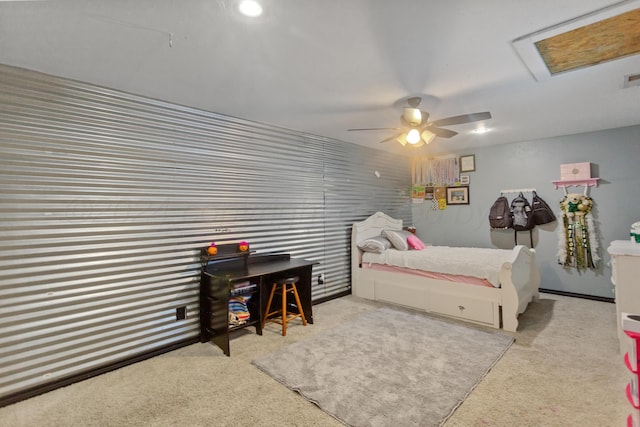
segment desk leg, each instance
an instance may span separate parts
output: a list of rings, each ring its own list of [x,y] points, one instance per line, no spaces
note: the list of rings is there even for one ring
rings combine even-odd
[[[201,303],[200,307],[201,315],[201,342],[211,341],[223,350],[224,354],[230,356],[228,315],[229,293],[229,286],[226,280],[221,280],[211,276],[205,276],[201,285]]]
[[[297,286],[298,293],[300,298],[305,317],[308,323],[313,324],[314,322],[313,320],[311,292],[312,278],[312,266],[308,266],[299,269],[300,271],[296,273],[299,277],[300,280]]]

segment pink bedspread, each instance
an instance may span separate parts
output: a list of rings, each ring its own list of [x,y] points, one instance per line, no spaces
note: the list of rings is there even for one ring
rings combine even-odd
[[[408,268],[379,264],[367,263],[363,263],[361,268],[365,268],[380,271],[398,272],[436,279],[464,283],[481,286],[489,287],[493,288],[494,286],[488,280],[474,277],[454,274],[449,274],[425,271]]]

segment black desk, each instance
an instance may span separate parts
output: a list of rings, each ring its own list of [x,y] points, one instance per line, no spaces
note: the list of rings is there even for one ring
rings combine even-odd
[[[220,257],[207,257],[203,258],[204,266],[200,289],[200,318],[201,342],[212,341],[222,349],[226,355],[230,356],[229,339],[229,332],[249,326],[255,326],[257,334],[262,335],[261,321],[266,308],[267,296],[275,279],[284,277],[299,276],[297,288],[303,310],[308,323],[313,324],[311,296],[312,267],[316,262],[300,259],[292,259],[289,254],[262,254],[258,255],[246,253],[240,254],[227,254]],[[230,291],[234,282],[247,281],[257,285],[249,303],[250,321],[243,325],[237,326],[230,326],[228,322],[228,307]]]

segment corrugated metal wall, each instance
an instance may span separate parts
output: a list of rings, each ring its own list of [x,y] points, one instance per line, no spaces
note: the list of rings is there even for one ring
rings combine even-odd
[[[198,336],[199,249],[212,241],[223,243],[248,240],[254,250],[291,252],[292,256],[315,260],[314,276],[325,273],[325,285],[313,285],[314,301],[349,290],[349,240],[351,224],[380,209],[411,222],[409,159],[354,145],[202,111],[6,66],[0,68],[0,398],[119,362]],[[175,308],[187,305],[187,320],[176,321]]]

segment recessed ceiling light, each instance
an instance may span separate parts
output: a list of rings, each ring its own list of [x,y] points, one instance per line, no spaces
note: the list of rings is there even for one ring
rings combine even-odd
[[[484,128],[486,127],[481,126],[471,132],[478,134],[483,134],[488,132],[491,130],[488,128]]]
[[[256,17],[262,15],[262,9],[261,5],[257,2],[253,0],[242,0],[239,5],[239,11],[243,14],[250,17]]]

